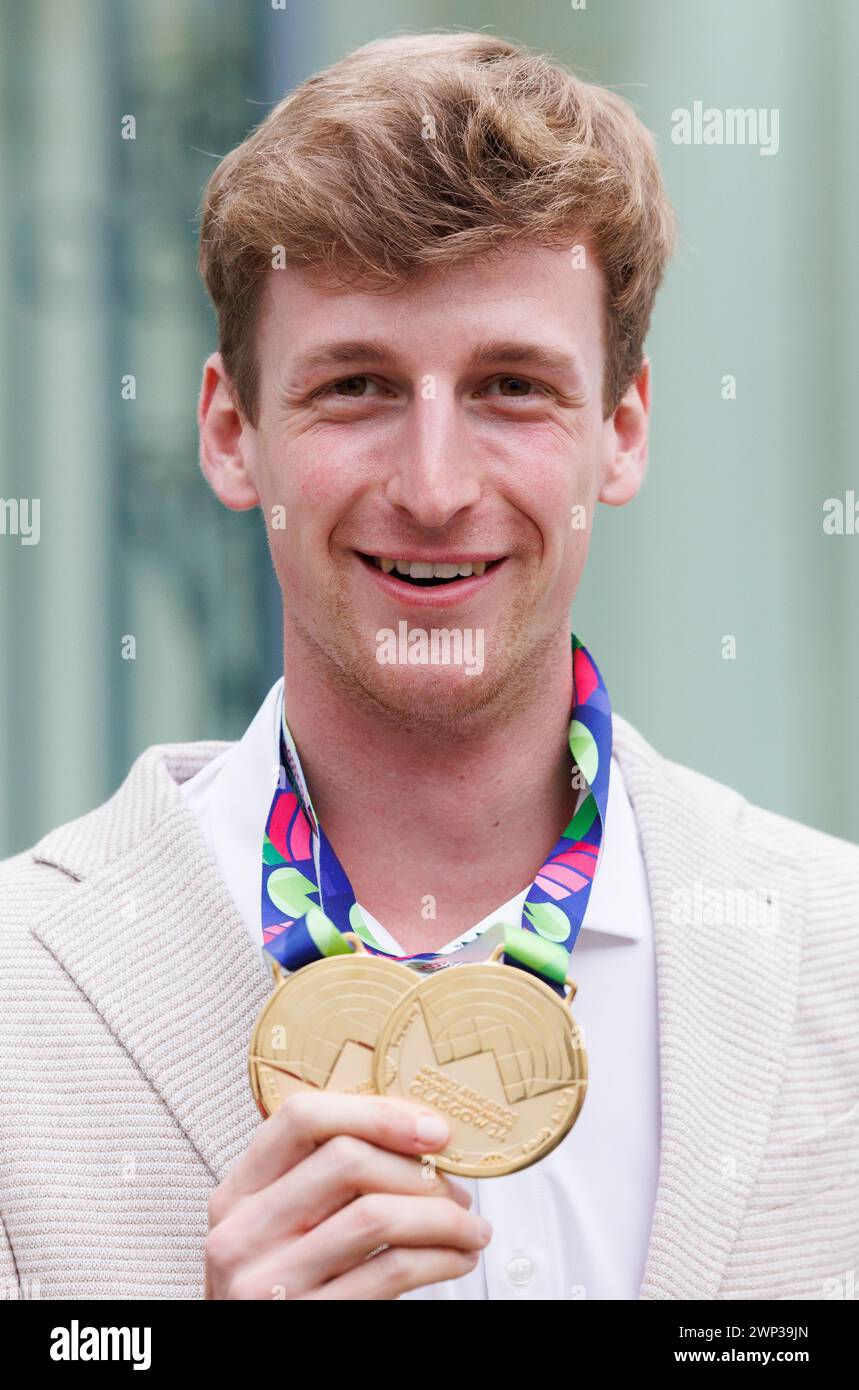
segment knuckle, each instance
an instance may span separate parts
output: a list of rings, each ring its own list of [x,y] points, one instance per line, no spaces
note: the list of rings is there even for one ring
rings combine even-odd
[[[304,1092],[297,1092],[286,1099],[275,1113],[279,1122],[279,1127],[292,1130],[305,1131],[310,1127],[311,1119],[315,1109],[314,1097]]]
[[[365,1152],[365,1145],[354,1136],[341,1134],[334,1137],[325,1145],[327,1157],[333,1169],[339,1175],[352,1174],[363,1160]]]
[[[374,1243],[380,1243],[388,1221],[388,1205],[384,1198],[376,1194],[368,1194],[357,1199],[351,1203],[350,1216],[360,1235],[372,1239]]]
[[[388,1295],[395,1294],[408,1287],[410,1275],[414,1266],[414,1255],[402,1247],[391,1247],[378,1257],[378,1279],[381,1290]]]
[[[368,1103],[372,1102],[375,1121],[380,1143],[385,1147],[398,1148],[406,1136],[410,1135],[418,1107],[412,1102],[393,1096],[367,1097]]]

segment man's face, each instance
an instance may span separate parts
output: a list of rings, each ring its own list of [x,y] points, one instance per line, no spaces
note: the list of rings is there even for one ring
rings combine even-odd
[[[238,444],[266,519],[273,560],[283,596],[287,660],[301,655],[322,663],[329,676],[401,718],[448,722],[491,704],[568,634],[570,606],[584,568],[596,500],[628,500],[616,495],[619,440],[616,419],[602,420],[604,337],[601,274],[592,256],[579,268],[568,250],[508,250],[496,261],[458,266],[392,294],[337,288],[304,270],[270,270],[259,323],[260,398],[257,428],[244,423]],[[451,664],[432,660],[431,630],[447,629]],[[423,661],[415,628],[428,634]]]

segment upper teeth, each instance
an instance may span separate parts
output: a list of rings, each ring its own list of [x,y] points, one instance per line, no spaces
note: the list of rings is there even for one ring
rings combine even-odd
[[[458,576],[464,577],[484,575],[487,562],[463,562],[433,563],[374,557],[374,563],[386,573],[390,573],[395,569],[398,574],[417,579],[428,579],[432,578],[451,579]]]

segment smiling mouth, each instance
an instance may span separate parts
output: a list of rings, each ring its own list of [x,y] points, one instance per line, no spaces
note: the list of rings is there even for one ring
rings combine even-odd
[[[417,587],[441,587],[452,584],[463,578],[481,577],[501,563],[501,559],[482,561],[455,560],[437,563],[373,556],[358,552],[362,561],[367,565],[389,575],[393,578]]]

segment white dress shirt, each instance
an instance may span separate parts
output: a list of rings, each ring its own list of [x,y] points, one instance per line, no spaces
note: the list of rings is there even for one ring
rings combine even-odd
[[[491,1222],[494,1233],[477,1266],[464,1277],[402,1294],[403,1299],[637,1299],[651,1226],[658,1171],[660,1102],[655,962],[648,887],[637,827],[618,762],[613,757],[601,854],[570,968],[578,986],[574,1007],[588,1053],[588,1090],[575,1127],[551,1153],[525,1170],[494,1179],[456,1179],[473,1194],[473,1207]],[[281,679],[273,686],[243,737],[181,786],[257,950],[263,949],[260,909],[263,834],[280,767]],[[500,920],[519,926],[528,887],[437,953],[446,953]],[[395,955],[405,954],[389,931],[362,907],[361,912],[379,946]],[[468,957],[490,953],[489,938],[470,947]]]

